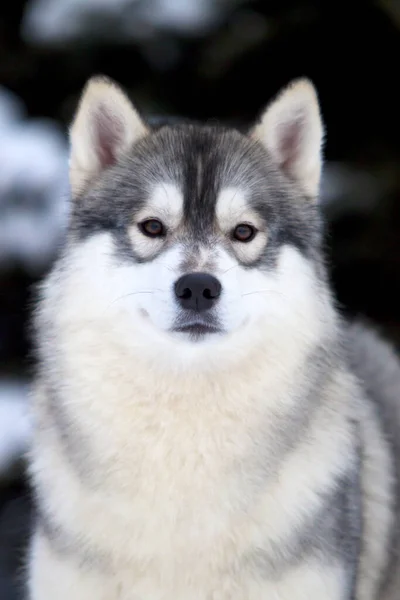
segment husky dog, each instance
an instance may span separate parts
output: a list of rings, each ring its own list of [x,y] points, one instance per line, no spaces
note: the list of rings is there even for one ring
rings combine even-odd
[[[189,124],[149,128],[114,82],[94,77],[87,86],[71,129],[70,179],[72,194],[70,224],[63,252],[43,286],[37,321],[39,365],[34,397],[35,432],[30,458],[30,471],[36,498],[37,520],[29,555],[28,584],[30,600],[390,600],[400,598],[399,539],[400,368],[392,349],[361,325],[345,323],[334,306],[323,260],[321,216],[318,201],[323,131],[316,91],[308,80],[295,81],[270,103],[259,122],[246,134],[220,127]]]

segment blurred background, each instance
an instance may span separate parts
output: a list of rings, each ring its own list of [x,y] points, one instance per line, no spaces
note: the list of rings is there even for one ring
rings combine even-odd
[[[400,52],[400,2],[395,0],[302,2],[278,0],[15,0],[1,3],[0,12],[0,600],[15,600],[20,597],[19,585],[30,507],[21,458],[29,436],[27,393],[32,367],[29,321],[32,290],[51,266],[67,218],[68,200],[67,162],[68,152],[67,129],[84,83],[93,74],[104,73],[123,85],[141,112],[153,120],[179,116],[228,123],[241,127],[250,124],[279,88],[298,76],[309,76],[317,86],[327,129],[326,160],[320,200],[327,219],[327,253],[332,280],[342,312],[369,317],[399,348],[400,344],[400,88],[397,75]]]

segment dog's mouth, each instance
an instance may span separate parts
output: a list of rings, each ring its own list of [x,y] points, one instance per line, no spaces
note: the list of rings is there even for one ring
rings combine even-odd
[[[217,334],[222,332],[222,330],[214,320],[196,319],[188,321],[184,321],[177,323],[173,330],[174,332],[188,335],[192,339],[197,340],[213,334]]]
[[[187,333],[195,335],[205,335],[211,333],[217,333],[221,331],[221,330],[217,328],[212,326],[199,323],[190,324],[177,327],[174,331],[182,333]]]

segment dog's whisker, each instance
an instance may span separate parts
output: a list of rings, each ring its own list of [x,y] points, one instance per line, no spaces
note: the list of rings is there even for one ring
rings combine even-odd
[[[235,268],[237,268],[241,265],[234,265],[230,267],[229,268],[222,272],[221,271],[221,275],[223,275],[227,273]]]
[[[165,291],[159,288],[155,288],[152,290],[141,290],[125,294],[116,298],[108,305],[107,309],[117,302],[126,298],[140,294],[152,294],[157,291],[161,292]]]
[[[175,273],[175,270],[169,266],[161,262],[158,264],[171,272]]]
[[[284,297],[285,297],[285,294],[276,290],[264,289],[262,290],[257,290],[241,294],[242,297],[245,296],[256,294],[264,294],[262,293],[275,294]]]

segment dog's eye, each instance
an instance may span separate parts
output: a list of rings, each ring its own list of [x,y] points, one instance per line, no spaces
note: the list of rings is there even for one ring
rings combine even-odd
[[[160,220],[156,219],[149,219],[144,221],[139,224],[139,228],[143,234],[149,237],[155,238],[156,237],[163,237],[165,234],[165,230],[164,226]]]
[[[252,240],[255,236],[257,232],[253,226],[246,224],[240,224],[236,226],[233,232],[233,237],[236,241],[243,242],[248,242]]]

